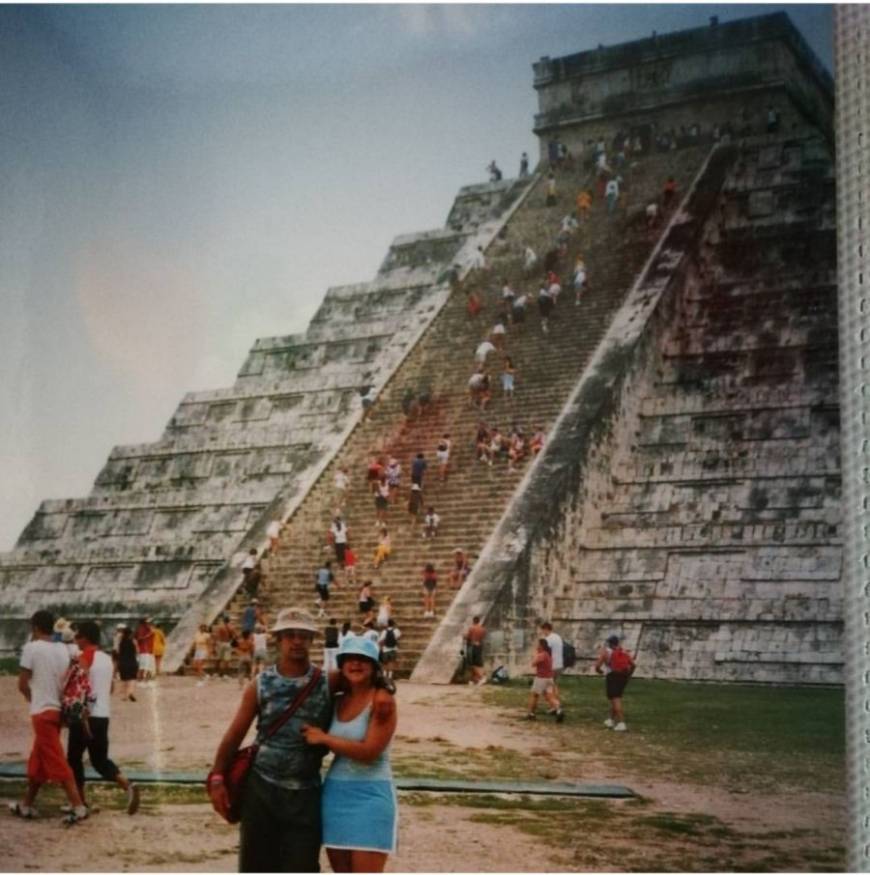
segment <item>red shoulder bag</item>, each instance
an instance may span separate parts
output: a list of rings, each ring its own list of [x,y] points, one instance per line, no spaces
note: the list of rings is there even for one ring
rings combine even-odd
[[[229,801],[229,813],[226,819],[228,823],[235,824],[241,819],[241,812],[245,782],[253,765],[260,746],[258,742],[237,750],[222,777]],[[297,694],[286,710],[275,720],[263,735],[264,741],[276,733],[294,714],[313,690],[322,675],[321,670],[315,666],[308,682]],[[207,788],[213,775],[218,773],[210,772],[206,780]]]

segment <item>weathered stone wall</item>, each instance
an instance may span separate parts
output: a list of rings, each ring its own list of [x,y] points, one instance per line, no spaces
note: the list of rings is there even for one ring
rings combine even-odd
[[[660,305],[621,394],[619,410],[589,465],[578,497],[565,503],[562,523],[533,553],[529,575],[540,584],[532,589],[531,617],[551,617],[587,660],[607,635],[617,633],[640,653],[643,673],[668,677],[810,683],[842,681],[840,499],[835,319],[832,239],[826,239],[825,212],[829,202],[817,202],[813,271],[798,263],[784,275],[775,255],[767,270],[753,269],[751,279],[726,273],[713,257],[704,270],[690,262],[684,279]],[[710,220],[704,237],[736,231],[747,217],[721,221],[721,211]],[[725,183],[726,194],[747,193],[757,178],[751,169]],[[778,212],[779,234],[788,237],[793,218],[784,207]]]
[[[232,387],[186,394],[157,442],[114,447],[87,498],[43,501],[13,550],[0,558],[0,654],[18,647],[27,631],[24,621],[37,607],[49,607],[70,617],[98,616],[109,622],[150,614],[169,626],[186,616],[184,627],[211,620],[238,585],[238,567],[250,547],[263,547],[268,520],[289,515],[360,419],[360,390],[384,385],[446,301],[450,269],[467,270],[478,245],[488,245],[529,181],[511,181],[460,191],[447,228],[396,237],[374,281],[329,290],[306,333],[259,339],[255,342]]]

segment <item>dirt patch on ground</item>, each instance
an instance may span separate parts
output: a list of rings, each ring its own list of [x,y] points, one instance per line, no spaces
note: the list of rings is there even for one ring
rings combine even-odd
[[[54,817],[32,822],[4,819],[0,828],[0,841],[7,850],[0,871],[126,871],[237,872],[238,829],[222,823],[206,804],[165,806],[129,818],[124,812],[103,810],[85,823],[66,831]],[[466,871],[470,868],[490,872],[536,871],[546,864],[532,838],[517,834],[507,843],[502,827],[470,822],[460,808],[434,806],[422,808],[401,805],[399,852],[388,862],[388,871]],[[321,862],[322,870],[330,871],[324,852]]]
[[[507,797],[463,803],[460,798],[402,794],[400,850],[389,862],[389,871],[538,871],[555,868],[571,871],[630,868],[655,868],[658,857],[626,857],[644,847],[671,855],[658,861],[658,868],[699,868],[691,862],[715,861],[717,844],[727,841],[736,861],[771,869],[764,854],[773,842],[780,853],[793,853],[792,868],[840,868],[828,845],[841,839],[846,800],[835,794],[807,793],[785,797],[734,792],[725,787],[674,783],[625,772],[592,757],[548,750],[538,726],[523,723],[514,712],[482,703],[480,690],[469,687],[432,687],[401,683],[399,693],[400,725],[392,750],[397,763],[449,766],[452,751],[508,757],[549,758],[556,778],[626,785],[644,798],[633,803],[597,802],[576,809],[573,801],[544,811]],[[222,823],[192,790],[178,803],[147,804],[134,819],[109,804],[87,823],[65,831],[58,820],[61,797],[56,789],[44,794],[42,820],[27,823],[8,816],[0,818],[0,845],[7,849],[0,869],[70,871],[235,871],[238,830]],[[122,768],[204,773],[240,699],[235,681],[212,681],[199,688],[192,679],[171,677],[139,691],[137,703],[114,700],[111,728],[112,756]],[[0,677],[0,696],[7,705],[0,713],[0,761],[26,760],[31,738],[26,706],[15,688],[15,678]],[[622,818],[634,837],[623,848],[609,818]],[[12,802],[11,786],[0,785],[0,795]],[[822,856],[812,856],[816,843]]]

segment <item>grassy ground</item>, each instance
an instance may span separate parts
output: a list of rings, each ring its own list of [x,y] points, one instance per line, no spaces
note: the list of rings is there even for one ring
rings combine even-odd
[[[573,754],[581,761],[591,755],[616,769],[693,784],[715,784],[736,792],[773,792],[809,790],[840,793],[845,787],[844,745],[845,733],[844,693],[838,689],[704,685],[635,679],[629,684],[624,701],[629,729],[624,735],[605,731],[601,724],[608,711],[600,679],[591,678],[564,678],[560,684],[566,720],[557,726],[539,705],[540,748],[533,758],[500,747],[478,752],[453,746],[448,757],[403,757],[398,763],[399,773],[443,777],[473,776],[497,778],[555,779],[566,776],[564,758],[553,756],[558,753]],[[513,709],[522,720],[528,697],[528,683],[520,681],[485,689],[488,702]]]
[[[630,683],[623,701],[630,732],[620,738],[612,733],[605,734],[620,761],[631,767],[642,767],[647,774],[663,773],[686,782],[717,783],[759,791],[779,791],[788,788],[843,792],[845,785],[845,702],[843,689],[697,684],[636,679]],[[560,687],[568,715],[563,726],[599,728],[608,710],[601,679],[592,678],[565,678]],[[520,685],[491,689],[488,694],[499,704],[524,708],[528,692]],[[807,757],[812,761],[812,769],[807,769]]]
[[[468,810],[467,820],[517,829],[541,841],[541,870],[545,870],[544,859],[557,868],[587,871],[775,872],[807,870],[819,872],[844,871],[844,848],[833,838],[811,830],[737,832],[708,813],[652,812],[650,800],[640,798],[623,802],[517,797],[494,795],[435,796],[430,794],[403,794],[402,803],[423,807],[437,805],[457,806]]]
[[[833,689],[704,685],[634,679],[624,696],[629,732],[617,735],[601,726],[608,709],[601,679],[568,677],[560,684],[567,719],[558,725],[541,710],[535,727],[541,746],[526,753],[500,747],[472,750],[439,739],[440,756],[404,754],[396,763],[399,774],[502,779],[587,780],[583,766],[593,758],[626,783],[662,781],[692,787],[702,800],[697,813],[666,811],[657,800],[641,798],[626,801],[494,796],[403,794],[407,804],[462,806],[472,822],[500,824],[540,838],[553,866],[566,869],[629,871],[843,871],[845,865],[844,832],[803,823],[804,828],[766,828],[763,817],[750,828],[737,828],[704,811],[705,790],[731,794],[736,801],[770,794],[784,811],[806,793],[827,793],[842,798],[845,791],[843,690]],[[485,688],[487,702],[508,708],[522,721],[528,699],[528,682],[516,681],[502,687]]]

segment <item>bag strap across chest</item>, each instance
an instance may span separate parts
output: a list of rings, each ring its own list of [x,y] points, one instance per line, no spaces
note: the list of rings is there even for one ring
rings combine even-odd
[[[279,717],[274,720],[272,724],[267,728],[263,734],[263,741],[274,735],[292,716],[304,702],[312,692],[322,676],[322,672],[319,667],[315,666],[312,672],[312,676],[303,688],[301,688],[289,705]]]

